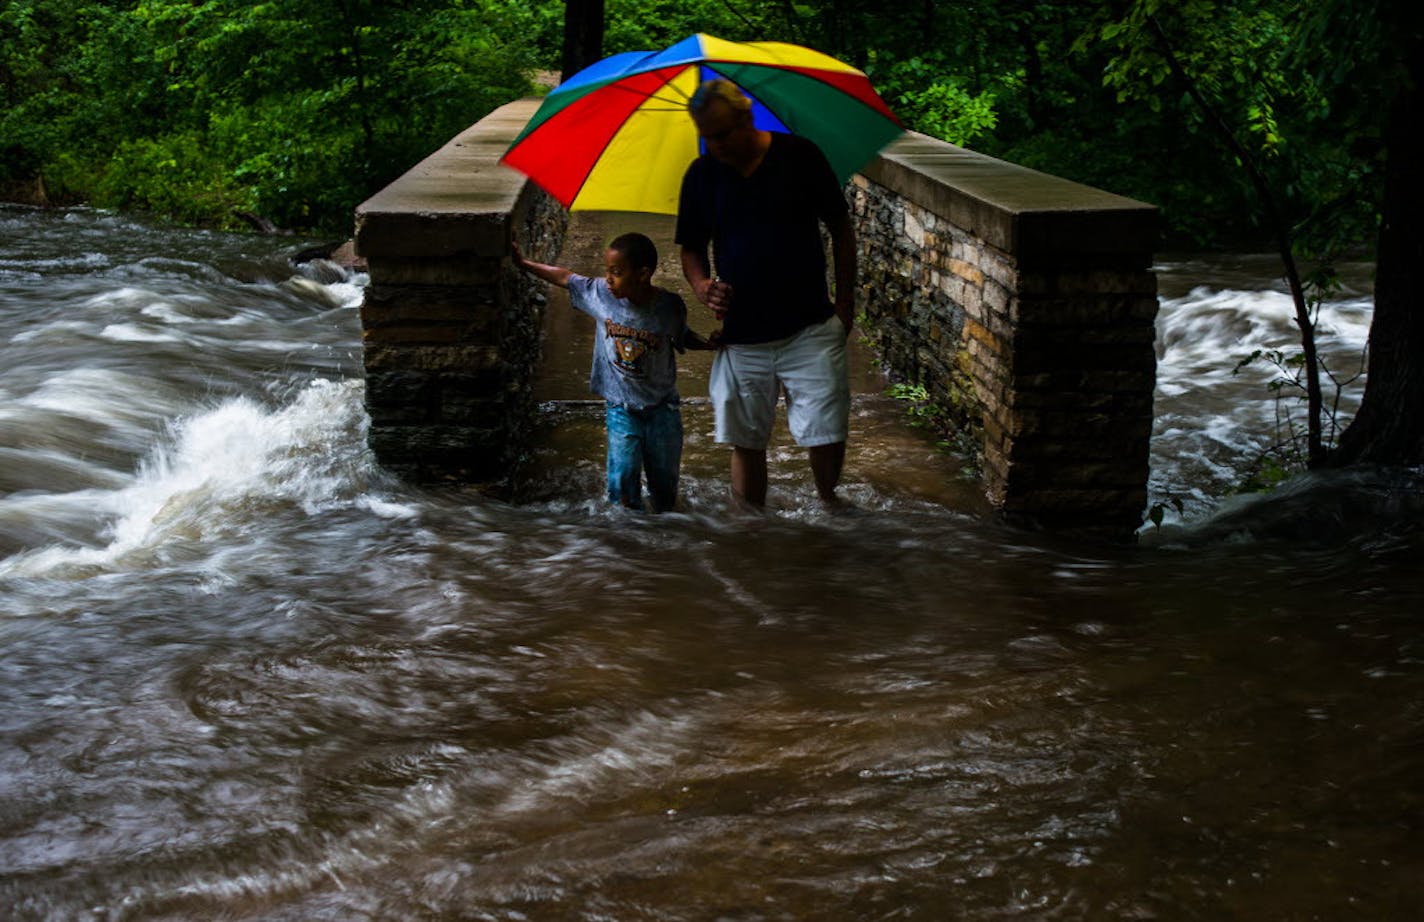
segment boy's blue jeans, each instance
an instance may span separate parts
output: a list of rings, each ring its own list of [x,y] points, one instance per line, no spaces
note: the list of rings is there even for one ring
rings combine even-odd
[[[671,510],[676,503],[683,436],[681,413],[677,404],[670,402],[639,410],[609,403],[606,408],[608,499],[634,509],[643,509],[642,480],[645,471],[653,509],[659,512]]]

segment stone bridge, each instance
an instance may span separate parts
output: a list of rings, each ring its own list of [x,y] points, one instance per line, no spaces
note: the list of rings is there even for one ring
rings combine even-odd
[[[991,502],[1012,522],[1114,538],[1131,537],[1145,512],[1155,370],[1156,278],[1151,268],[1158,227],[1156,208],[911,133],[891,145],[847,185],[859,239],[860,285],[857,300],[884,368],[897,381],[918,384],[982,446],[984,488]],[[371,271],[362,311],[371,446],[383,466],[412,480],[493,482],[505,478],[525,448],[535,409],[532,396],[544,299],[541,286],[513,268],[507,255],[510,238],[541,262],[556,260],[568,225],[559,203],[497,160],[540,102],[526,98],[503,106],[458,136],[356,209],[356,247]]]

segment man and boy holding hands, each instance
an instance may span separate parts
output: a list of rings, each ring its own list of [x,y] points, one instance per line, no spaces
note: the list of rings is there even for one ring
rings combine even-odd
[[[731,484],[734,497],[745,506],[763,508],[767,492],[767,450],[779,392],[786,394],[788,427],[795,441],[806,449],[819,497],[833,504],[844,461],[849,412],[846,341],[852,326],[855,283],[855,239],[841,187],[820,149],[804,138],[755,128],[750,101],[728,80],[703,82],[687,105],[707,152],[691,164],[683,178],[675,236],[683,272],[694,294],[724,325],[707,340],[688,330],[683,299],[650,283],[657,258],[652,242],[640,234],[622,234],[605,251],[605,278],[593,280],[563,268],[532,262],[514,248],[515,264],[545,281],[568,288],[573,306],[599,321],[590,387],[608,401],[608,499],[641,509],[641,469],[646,472],[654,510],[666,511],[675,504],[682,426],[675,382],[675,353],[685,348],[715,348],[708,390],[716,417],[716,442],[732,445]],[[828,292],[820,224],[830,232],[835,285],[834,303]]]

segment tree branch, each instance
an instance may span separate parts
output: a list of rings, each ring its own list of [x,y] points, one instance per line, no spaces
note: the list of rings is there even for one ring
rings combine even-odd
[[[1295,309],[1295,321],[1300,331],[1305,365],[1308,414],[1308,463],[1311,468],[1321,467],[1326,459],[1321,433],[1321,415],[1323,404],[1319,376],[1319,362],[1312,321],[1294,256],[1291,235],[1281,216],[1269,184],[1251,156],[1221,116],[1203,96],[1180,62],[1163,27],[1155,15],[1148,15],[1147,20],[1153,31],[1161,52],[1172,73],[1204,114],[1210,126],[1243,166],[1260,199],[1279,249]]]

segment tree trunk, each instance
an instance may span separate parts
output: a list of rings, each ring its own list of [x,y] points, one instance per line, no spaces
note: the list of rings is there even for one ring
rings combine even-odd
[[[1424,43],[1416,34],[1404,60],[1413,79],[1402,82],[1389,116],[1383,203],[1377,253],[1374,314],[1371,327],[1366,383],[1360,410],[1343,434],[1330,462],[1336,466],[1362,462],[1403,465],[1424,464],[1424,167],[1424,142],[1418,128],[1424,121],[1420,81],[1424,79]]]
[[[604,24],[604,0],[565,0],[565,15],[562,57],[562,80],[566,80],[577,72],[601,59]]]
[[[1041,129],[1047,125],[1049,118],[1044,99],[1044,72],[1042,60],[1037,44],[1037,38],[1030,22],[1027,18],[1021,18],[1015,22],[1015,33],[1022,50],[1025,69],[1024,89],[1027,97],[1027,112],[1031,126],[1035,129]]]

